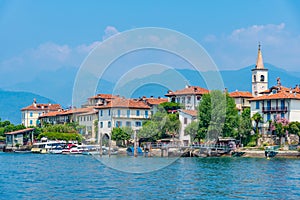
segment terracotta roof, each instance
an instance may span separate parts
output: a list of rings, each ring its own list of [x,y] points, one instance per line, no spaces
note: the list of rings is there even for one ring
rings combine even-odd
[[[92,110],[94,111],[87,112],[81,113],[83,114],[78,114],[78,116],[83,116],[87,115],[96,114],[100,111],[96,110]]]
[[[117,98],[112,100],[105,105],[94,107],[99,109],[104,108],[129,108],[146,109],[150,109],[150,108],[145,102],[137,100],[131,99],[119,98]]]
[[[282,92],[278,92],[273,94],[273,93],[266,95],[261,96],[250,99],[248,100],[251,101],[263,100],[276,99],[299,99],[300,101],[300,94],[296,93],[292,93],[284,91],[280,91]]]
[[[184,95],[192,94],[197,95],[201,95],[209,93],[209,89],[208,91],[207,89],[196,86],[187,86],[186,88],[179,90],[174,91],[176,92],[170,91],[167,92],[169,93],[164,96]]]
[[[234,91],[236,92],[231,92],[229,95],[229,96],[234,98],[241,97],[249,98],[253,98],[252,94],[250,92],[244,91]]]
[[[168,102],[168,99],[166,98],[147,98],[143,99],[149,104],[152,105],[156,105],[166,102]]]
[[[24,129],[11,132],[4,133],[7,135],[15,135],[21,133],[25,133],[31,131],[32,131],[36,128],[28,128]]]
[[[90,99],[100,99],[98,98],[107,99],[113,99],[119,97],[111,94],[97,94],[97,95],[87,98]]]
[[[185,110],[181,109],[180,111],[189,115],[194,116],[192,117],[197,117],[198,111],[196,110]]]
[[[61,106],[58,104],[34,104],[30,105],[26,107],[21,109],[21,111],[30,110],[37,110],[46,111],[44,110],[49,111],[55,111],[61,109]]]
[[[94,111],[94,108],[92,107],[89,107],[85,108],[76,108],[68,110],[62,110],[58,111],[50,112],[43,114],[40,116],[38,117],[40,118],[49,117],[58,116],[69,115],[73,114],[86,113]]]

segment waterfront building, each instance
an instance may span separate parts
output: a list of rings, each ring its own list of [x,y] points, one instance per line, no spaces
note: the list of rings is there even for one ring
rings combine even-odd
[[[198,105],[201,100],[202,95],[205,94],[209,93],[209,90],[196,86],[187,86],[183,89],[174,91],[169,90],[167,94],[164,95],[168,97],[168,101],[170,102],[174,102],[179,103],[183,106],[183,109],[190,110],[196,110]]]
[[[9,132],[5,133],[6,137],[6,148],[12,147],[16,147],[17,145],[21,146],[29,144],[33,144],[33,133],[35,129],[33,128],[28,128],[24,129],[11,132]]]
[[[115,98],[107,102],[100,106],[94,107],[98,110],[98,114],[99,124],[98,122],[99,129],[99,133],[103,136],[105,135],[110,138],[112,129],[116,127],[131,127],[134,131],[138,131],[142,126],[143,121],[150,119],[151,115],[150,110],[150,106],[143,101],[132,99],[119,98]],[[97,136],[97,141],[101,140],[100,139],[100,135]]]
[[[70,123],[78,121],[77,118],[78,115],[84,113],[90,112],[94,109],[92,107],[89,107],[85,108],[75,108],[67,110],[60,109],[59,111],[50,112],[40,115],[39,118],[41,125],[46,124],[53,124],[51,125],[57,124],[61,124]]]
[[[277,78],[277,85],[272,87],[269,89],[262,92],[261,95],[250,99],[251,105],[251,115],[252,117],[255,113],[259,113],[263,118],[263,123],[260,123],[260,132],[263,134],[269,133],[269,121],[276,119],[277,116],[284,118],[291,122],[294,121],[300,121],[300,90],[298,86],[294,88],[288,88],[281,85],[280,78]]]
[[[83,133],[82,133],[84,137],[86,142],[96,142],[97,135],[98,117],[98,110],[94,109],[95,108],[90,108],[90,111],[84,112],[77,115],[77,120],[79,124],[79,125],[84,127]]]
[[[267,70],[264,66],[262,54],[261,49],[261,45],[259,44],[258,50],[258,54],[255,68],[253,69],[252,70],[252,95],[253,97],[257,97],[263,95],[260,93],[268,89],[268,68]]]
[[[21,118],[22,124],[26,127],[35,126],[39,126],[40,124],[39,116],[40,116],[43,114],[54,111],[57,111],[61,109],[61,106],[58,104],[50,104],[52,103],[44,104],[37,104],[36,100],[34,99],[33,103],[30,105],[26,107],[21,109],[22,120]]]
[[[197,120],[197,110],[190,110],[180,109],[179,112],[179,118],[181,125],[179,131],[179,139],[182,145],[186,146],[191,142],[191,138],[190,135],[185,135],[185,133],[184,132],[186,127],[192,122]]]
[[[168,102],[168,99],[166,98],[160,98],[162,97],[154,98],[152,95],[150,98],[144,97],[143,96],[140,100],[145,102],[149,107],[150,105],[150,110],[151,116],[155,114],[158,110],[158,106],[163,103]]]
[[[84,105],[81,106],[83,107],[100,106],[106,103],[106,102],[119,97],[119,96],[114,95],[110,94],[97,94],[94,96],[90,97],[87,99],[87,103]]]
[[[231,96],[235,101],[236,107],[238,110],[240,114],[245,108],[250,108],[250,104],[249,99],[253,98],[252,94],[250,92],[244,91],[235,91],[230,93],[229,94],[230,98]]]

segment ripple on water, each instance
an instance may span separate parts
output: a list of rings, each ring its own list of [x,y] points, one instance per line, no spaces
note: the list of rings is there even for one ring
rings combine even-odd
[[[5,154],[1,153],[0,158],[0,177],[1,199],[97,199],[101,198],[108,199],[176,199],[259,199],[263,198],[272,199],[300,199],[300,160],[294,159],[274,159],[270,160],[250,158],[180,158],[165,168],[147,173],[127,173],[112,169],[92,157],[86,156],[50,155],[28,154],[24,155],[9,153]],[[120,169],[125,161],[129,163],[126,167],[135,162],[140,166],[162,161],[162,158],[138,159],[123,157],[112,157],[114,163]]]

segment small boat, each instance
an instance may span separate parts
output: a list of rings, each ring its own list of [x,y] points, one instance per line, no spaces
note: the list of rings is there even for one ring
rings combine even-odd
[[[54,154],[62,154],[63,148],[61,146],[57,146],[54,148],[49,150],[49,153]]]
[[[128,147],[126,151],[128,156],[134,156],[134,147]],[[143,152],[141,148],[140,147],[136,147],[138,157],[139,156],[143,156]]]
[[[276,150],[275,152],[276,146],[267,146],[265,150],[265,156],[268,160],[269,159],[276,156],[278,153]]]
[[[14,153],[31,153],[31,150],[15,150]]]

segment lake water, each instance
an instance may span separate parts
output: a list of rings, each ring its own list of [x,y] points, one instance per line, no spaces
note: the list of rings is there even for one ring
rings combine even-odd
[[[166,167],[147,173],[128,173],[110,168],[91,156],[75,155],[50,155],[30,154],[0,153],[0,199],[103,199],[208,199],[300,199],[300,159],[277,159],[235,158],[179,158]],[[150,158],[116,157],[111,157],[115,164],[120,163],[116,168],[122,168],[125,162],[129,163],[149,162]],[[159,158],[151,158],[153,163],[166,162]]]

